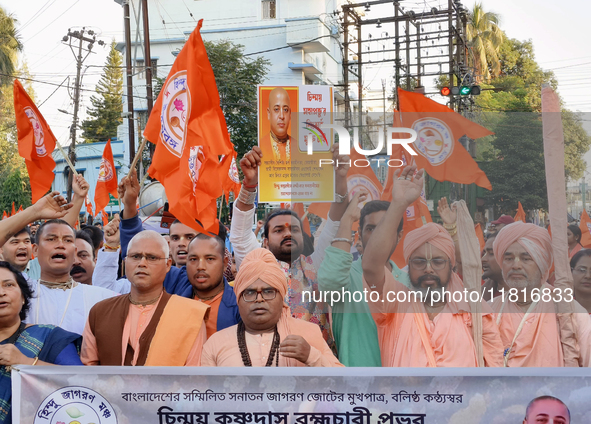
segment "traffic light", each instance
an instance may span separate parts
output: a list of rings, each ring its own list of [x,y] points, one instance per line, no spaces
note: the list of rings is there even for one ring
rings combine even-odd
[[[455,96],[459,95],[463,96],[472,95],[479,95],[481,91],[480,86],[476,85],[471,86],[469,85],[459,87],[455,86],[451,87],[445,87],[441,88],[440,93],[441,95],[446,97],[451,96]]]

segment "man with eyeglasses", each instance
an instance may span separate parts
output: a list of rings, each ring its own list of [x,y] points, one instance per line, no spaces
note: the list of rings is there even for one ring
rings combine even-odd
[[[242,263],[235,282],[234,289],[242,322],[218,332],[208,339],[203,348],[202,366],[248,367],[252,366],[259,367],[295,366],[324,367],[342,366],[330,349],[323,337],[319,327],[315,324],[299,319],[293,318],[289,307],[283,300],[288,288],[286,278],[274,255],[266,249],[259,248],[247,254]]]
[[[163,286],[164,279],[171,266],[168,243],[156,232],[147,230],[139,233],[130,241],[125,262],[126,273],[131,283],[130,293],[98,303],[91,309],[83,334],[84,339],[80,357],[85,365],[178,366],[199,366],[202,348],[206,338],[206,332],[204,320],[210,309],[207,305],[178,296],[166,293]]]
[[[370,302],[370,306],[377,324],[382,330],[380,342],[383,366],[408,367],[477,367],[476,345],[472,335],[471,312],[469,303],[462,297],[453,297],[453,293],[463,294],[464,288],[461,278],[452,270],[455,263],[455,247],[452,238],[442,226],[430,223],[410,232],[405,239],[403,249],[404,258],[409,265],[410,290],[395,279],[390,270],[384,266],[396,243],[396,238],[392,237],[407,207],[419,196],[423,186],[423,171],[419,171],[415,177],[416,166],[395,171],[392,192],[392,202],[364,249],[362,263],[364,278],[368,287],[379,295],[379,300]],[[490,310],[483,301],[482,339],[485,366],[500,366],[502,362],[502,344]]]
[[[553,287],[547,283],[550,269],[553,263],[553,253],[551,239],[548,231],[533,224],[515,222],[501,229],[497,235],[493,244],[494,255],[501,267],[504,280],[511,291],[503,296],[495,298],[491,306],[495,312],[504,348],[504,365],[511,367],[560,367],[565,366],[561,336],[561,327],[558,322],[557,303],[563,299],[568,302],[574,302],[574,311],[571,315],[576,333],[577,344],[580,350],[578,361],[580,366],[589,366],[591,359],[591,320],[586,310],[574,300],[573,294]]]

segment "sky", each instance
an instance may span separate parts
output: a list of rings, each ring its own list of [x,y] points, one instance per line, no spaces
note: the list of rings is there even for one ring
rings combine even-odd
[[[123,11],[120,5],[111,0],[0,0],[0,5],[18,19],[20,32],[24,46],[23,58],[26,62],[34,80],[33,86],[40,109],[61,144],[67,144],[72,116],[59,112],[57,108],[73,113],[73,103],[67,88],[67,79],[62,87],[56,87],[69,76],[69,84],[73,86],[76,73],[75,58],[68,46],[60,41],[69,29],[83,26],[94,29],[107,44],[104,48],[95,44],[94,52],[85,60],[83,69],[90,65],[84,73],[82,93],[81,102],[82,119],[90,102],[90,96],[98,80],[108,52],[108,45],[111,40],[123,41]],[[501,14],[501,26],[508,36],[522,40],[532,39],[537,61],[545,69],[554,71],[559,82],[559,92],[569,109],[576,111],[591,112],[591,55],[588,18],[591,14],[591,2],[587,0],[571,0],[567,2],[557,2],[552,0],[483,0],[484,9]],[[446,5],[447,0],[402,0],[401,3],[429,9]],[[381,88],[381,78],[363,75],[373,88]],[[584,118],[587,131],[591,133],[591,113],[587,113]],[[464,2],[465,7],[472,8],[473,2]],[[160,0],[159,5],[165,8],[166,0]],[[587,160],[591,165],[591,156]]]

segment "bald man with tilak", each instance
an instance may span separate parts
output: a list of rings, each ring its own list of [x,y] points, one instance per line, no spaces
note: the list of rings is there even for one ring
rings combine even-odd
[[[290,97],[286,90],[281,87],[275,87],[269,94],[269,104],[267,110],[267,115],[270,125],[270,135],[262,137],[260,145],[263,150],[263,155],[270,159],[271,157],[276,161],[281,160],[287,162],[291,160],[290,149],[290,137],[288,133],[291,117]]]

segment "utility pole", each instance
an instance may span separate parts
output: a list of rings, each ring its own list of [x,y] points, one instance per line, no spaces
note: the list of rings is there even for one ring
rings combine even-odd
[[[143,14],[144,49],[145,55],[144,59],[146,80],[147,102],[147,119],[149,119],[153,107],[152,70],[150,47],[149,25],[148,10],[148,0],[142,0]],[[149,149],[151,158],[154,154],[155,148],[155,144],[150,144]]]
[[[70,130],[71,143],[68,150],[68,155],[71,163],[75,165],[76,157],[75,147],[76,143],[76,133],[78,122],[78,116],[80,96],[81,76],[81,72],[82,64],[92,51],[93,46],[96,41],[96,33],[92,30],[88,30],[84,27],[80,30],[74,30],[68,29],[68,33],[62,39],[63,42],[68,44],[76,59],[77,65],[77,72],[74,95],[74,106],[73,121]],[[70,171],[68,175],[67,194],[67,202],[71,201],[72,197],[72,191],[73,173]],[[86,56],[82,56],[84,42],[88,42],[87,51]],[[74,39],[78,40],[78,49],[76,54],[73,44]],[[106,43],[99,39],[98,44],[102,46]]]
[[[126,75],[127,97],[127,102],[128,110],[127,114],[128,124],[129,150],[130,164],[135,156],[135,145],[134,122],[133,87],[133,75],[131,51],[132,46],[131,43],[131,23],[129,1],[125,1],[123,4],[124,16],[125,42],[126,55]]]

